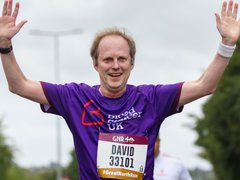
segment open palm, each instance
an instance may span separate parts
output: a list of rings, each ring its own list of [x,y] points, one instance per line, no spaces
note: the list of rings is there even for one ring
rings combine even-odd
[[[22,21],[18,24],[16,26],[16,19],[18,14],[19,8],[19,3],[16,3],[14,10],[13,12],[12,9],[12,0],[6,0],[4,3],[2,14],[2,15],[0,18],[0,39],[3,40],[11,40],[11,39],[22,27],[27,21]]]
[[[223,2],[221,14],[221,18],[217,13],[216,16],[217,28],[219,32],[222,37],[222,42],[227,45],[235,45],[240,35],[240,22],[238,19],[237,21],[238,4],[236,3],[234,4],[232,0],[230,0],[228,4],[226,3],[228,2]]]

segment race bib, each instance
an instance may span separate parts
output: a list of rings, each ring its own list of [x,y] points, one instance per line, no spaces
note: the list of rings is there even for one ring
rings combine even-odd
[[[148,141],[146,137],[137,136],[133,136],[125,134],[118,134],[100,133],[99,138],[98,145],[97,162],[98,172],[100,177],[105,178],[123,179],[130,180],[134,179],[140,180],[143,178],[146,161],[147,149],[148,145]]]

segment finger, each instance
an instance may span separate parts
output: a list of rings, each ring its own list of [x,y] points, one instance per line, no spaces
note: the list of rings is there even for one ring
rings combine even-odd
[[[235,3],[234,8],[233,15],[234,19],[237,19],[238,9],[238,3]]]
[[[12,0],[8,0],[7,13],[8,16],[11,16],[12,10]]]
[[[16,19],[18,15],[20,4],[17,2],[14,9],[12,16]]]
[[[221,15],[222,17],[226,16],[227,2],[225,0],[222,5]]]
[[[18,30],[20,30],[23,26],[26,22],[27,24],[27,20],[24,20],[20,22],[17,26]]]
[[[221,23],[221,20],[219,14],[215,13],[216,21],[217,27],[219,27]]]
[[[227,15],[230,16],[232,15],[233,3],[233,2],[234,1],[230,0],[228,6],[227,11]]]
[[[5,16],[7,13],[7,7],[8,1],[6,0],[4,0],[4,3],[2,11],[2,16]]]

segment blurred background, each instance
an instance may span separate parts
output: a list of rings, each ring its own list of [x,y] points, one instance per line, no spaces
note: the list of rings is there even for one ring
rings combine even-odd
[[[15,54],[18,62],[26,76],[30,79],[42,81],[63,83],[68,82],[82,82],[94,85],[99,83],[98,75],[93,68],[89,52],[92,40],[96,32],[104,28],[113,26],[124,27],[131,33],[137,44],[136,64],[129,80],[129,84],[163,84],[194,80],[199,77],[215,55],[220,39],[216,26],[214,13],[220,12],[222,1],[216,0],[207,1],[177,0],[152,0],[148,1],[142,0],[87,0],[70,0],[66,1],[60,0],[20,0],[20,9],[18,21],[26,19],[27,23],[12,41]],[[23,168],[25,173],[45,173],[44,179],[55,179],[58,167],[60,163],[62,176],[73,163],[74,155],[72,137],[63,119],[47,114],[42,113],[38,104],[24,99],[9,92],[2,67],[0,73],[0,112],[1,126],[0,133],[8,150],[13,153],[8,157],[16,164],[15,168]],[[206,97],[185,106],[182,113],[167,118],[162,125],[160,130],[161,142],[161,150],[180,158],[192,173],[194,179],[214,179],[212,163],[199,156],[203,151],[203,147],[194,144],[199,136],[195,129],[196,125],[196,119],[204,117],[201,106],[210,98]],[[22,174],[25,180],[30,177]],[[15,169],[18,173],[23,174],[19,169]],[[39,178],[32,175],[30,179]],[[4,4],[1,0],[0,5]]]

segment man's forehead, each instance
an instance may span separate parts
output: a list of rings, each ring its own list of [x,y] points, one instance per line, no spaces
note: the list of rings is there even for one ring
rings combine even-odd
[[[130,48],[128,44],[128,43],[123,37],[115,35],[110,35],[112,36],[107,36],[103,38],[102,39],[99,44],[98,48],[99,52],[101,51],[118,50],[128,51],[128,53]]]
[[[118,43],[116,44],[124,43],[128,44],[127,42],[122,36],[118,35],[108,35],[104,37],[100,40],[99,45],[99,46],[111,44]]]

